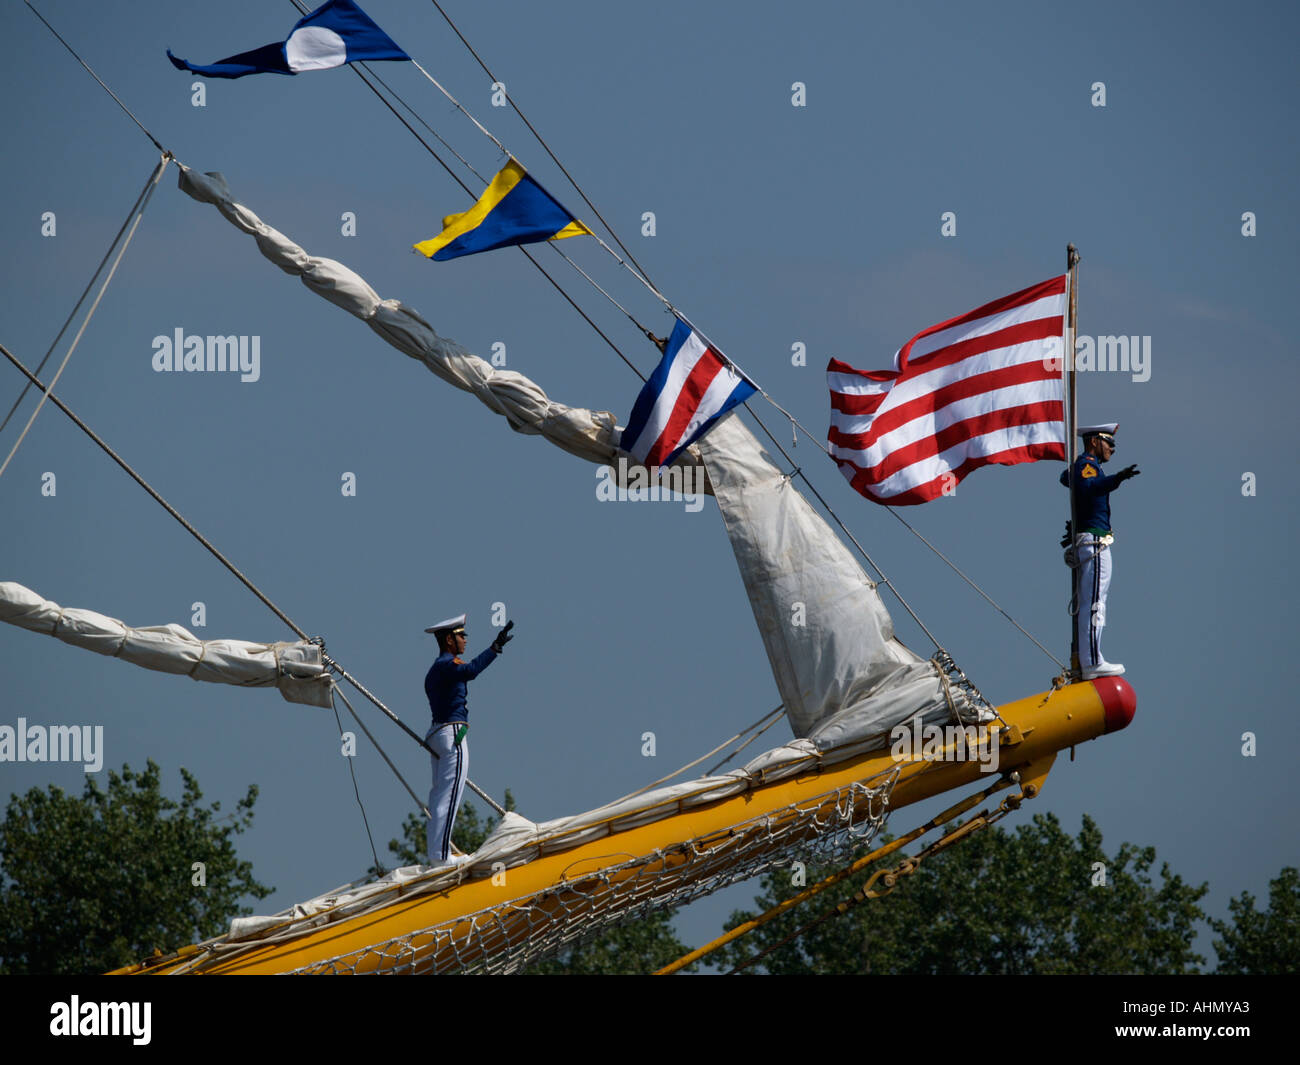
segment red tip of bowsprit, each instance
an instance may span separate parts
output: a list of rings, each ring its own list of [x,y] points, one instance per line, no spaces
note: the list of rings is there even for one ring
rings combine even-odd
[[[1104,709],[1105,733],[1115,732],[1128,726],[1135,716],[1137,701],[1135,690],[1121,676],[1095,678],[1091,682],[1100,696]]]

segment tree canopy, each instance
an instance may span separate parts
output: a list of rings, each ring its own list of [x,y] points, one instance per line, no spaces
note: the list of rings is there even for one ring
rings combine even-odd
[[[1268,909],[1256,911],[1254,897],[1246,892],[1228,902],[1232,923],[1212,918],[1210,924],[1217,937],[1213,944],[1219,959],[1218,973],[1235,975],[1246,974],[1276,974],[1300,972],[1300,872],[1294,867],[1284,867],[1270,883]]]
[[[1198,903],[1208,888],[1189,885],[1162,864],[1158,883],[1151,876],[1156,850],[1123,843],[1112,856],[1104,852],[1098,826],[1086,815],[1078,837],[1067,835],[1054,815],[1041,813],[1012,832],[993,826],[924,861],[913,875],[901,878],[891,895],[858,906],[779,948],[750,970],[777,973],[1039,974],[1054,973],[1193,973],[1204,959],[1191,949],[1196,923],[1205,916]],[[879,866],[875,866],[718,951],[713,962],[732,968],[853,894]],[[760,912],[801,891],[784,869],[763,877],[763,893],[755,900]],[[809,868],[806,882],[811,885],[834,870]],[[733,927],[755,915],[737,911],[727,925]],[[899,859],[896,855],[880,864],[892,867]]]
[[[238,902],[245,897],[264,898],[274,890],[253,879],[251,863],[237,859],[232,837],[251,825],[258,788],[252,784],[231,815],[219,818],[220,802],[204,807],[197,779],[182,767],[183,793],[179,803],[161,794],[161,768],[150,759],[143,774],[124,766],[121,774],[109,770],[107,791],[90,775],[79,799],[53,786],[12,795],[0,833],[0,973],[72,974],[102,972],[138,961],[158,949],[166,952],[225,931],[231,918],[253,912]]]

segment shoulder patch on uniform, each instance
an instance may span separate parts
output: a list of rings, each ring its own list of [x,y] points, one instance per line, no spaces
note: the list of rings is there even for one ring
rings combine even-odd
[[[1098,469],[1094,466],[1090,464],[1085,464],[1082,468],[1080,476],[1084,478],[1092,478],[1098,476]]]

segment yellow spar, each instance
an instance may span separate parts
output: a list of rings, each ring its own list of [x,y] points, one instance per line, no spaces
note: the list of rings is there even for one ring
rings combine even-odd
[[[1123,678],[1107,677],[1050,690],[1004,705],[988,728],[988,742],[977,750],[913,750],[900,759],[893,748],[872,750],[832,765],[822,765],[825,755],[810,755],[798,773],[718,801],[688,807],[676,796],[658,820],[625,828],[625,814],[607,820],[593,840],[590,824],[579,830],[550,832],[539,841],[538,856],[497,876],[468,864],[459,872],[460,880],[430,891],[428,885],[444,872],[394,885],[369,911],[312,928],[301,918],[260,934],[276,942],[213,940],[119,970],[122,974],[208,973],[255,974],[295,972],[445,972],[481,966],[496,954],[509,953],[551,919],[559,919],[590,903],[601,891],[635,879],[636,906],[652,908],[658,895],[654,887],[691,874],[691,869],[716,870],[734,849],[761,850],[785,818],[812,825],[846,794],[863,795],[851,786],[897,775],[887,802],[892,810],[977,782],[991,783],[990,763],[1003,776],[1016,772],[1030,795],[1039,787],[1057,752],[1128,726],[1136,710],[1136,694]],[[798,826],[796,838],[813,838],[815,830]]]

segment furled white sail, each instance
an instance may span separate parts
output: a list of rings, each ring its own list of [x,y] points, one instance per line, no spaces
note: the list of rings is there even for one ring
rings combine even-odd
[[[540,435],[571,454],[621,471],[618,460],[628,458],[618,445],[622,433],[613,413],[568,406],[551,400],[539,385],[520,373],[498,369],[438,334],[416,311],[393,299],[381,299],[362,277],[334,259],[312,256],[236,200],[220,173],[201,174],[181,164],[179,187],[194,199],[213,205],[235,226],[254,237],[263,255],[283,271],[300,277],[306,287],[364,321],[391,346],[424,363],[430,371],[456,387],[474,394],[517,432]],[[699,450],[693,446],[681,455],[673,466],[699,467]],[[702,491],[709,492],[702,468],[696,481]],[[639,468],[633,459],[629,463],[634,470]]]
[[[796,737],[811,737],[819,748],[836,747],[882,733],[918,713],[928,718],[968,711],[963,700],[951,706],[948,687],[935,664],[919,657],[895,638],[892,621],[875,588],[852,555],[734,414],[723,419],[699,444],[779,690]]]
[[[26,629],[54,636],[66,643],[161,672],[186,675],[197,681],[217,682],[244,687],[276,687],[287,701],[330,708],[332,679],[323,666],[319,646],[305,642],[256,643],[238,640],[200,640],[178,624],[134,628],[119,620],[86,609],[64,608],[16,582],[0,582],[0,620]]]

